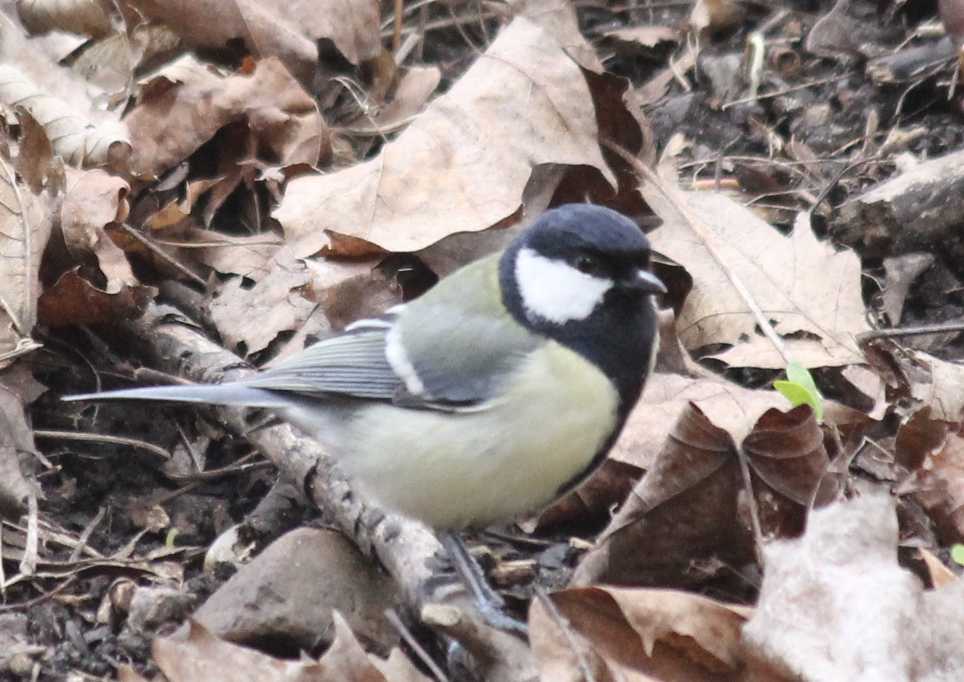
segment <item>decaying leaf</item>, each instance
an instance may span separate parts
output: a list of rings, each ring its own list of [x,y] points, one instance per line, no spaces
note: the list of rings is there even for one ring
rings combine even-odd
[[[484,230],[514,213],[520,206],[523,190],[536,164],[591,165],[616,184],[599,150],[596,119],[588,86],[578,66],[544,30],[520,17],[507,26],[484,54],[447,93],[434,101],[397,139],[387,144],[376,158],[329,175],[299,177],[289,182],[283,201],[275,213],[297,255],[307,257],[332,246],[327,230],[362,239],[387,251],[415,252],[455,232]]]
[[[51,233],[52,219],[48,207],[42,197],[33,193],[16,179],[13,167],[0,156],[0,308],[21,337],[29,335],[37,320],[37,299],[41,292],[38,276],[41,256]]]
[[[17,518],[24,509],[27,498],[32,494],[36,494],[36,488],[25,478],[20,465],[19,454],[36,451],[32,434],[27,424],[22,404],[16,395],[4,387],[0,387],[0,515]]]
[[[897,564],[898,528],[893,499],[885,494],[867,494],[811,513],[806,534],[799,539],[774,542],[764,548],[765,576],[756,613],[742,631],[756,679],[859,680],[912,680],[919,682],[958,679],[964,672],[964,638],[961,633],[961,580],[938,591],[924,592],[918,579]]]
[[[643,403],[637,407],[613,453],[616,459],[633,461],[634,445],[654,441],[658,449],[651,460],[644,456],[646,472],[593,549],[578,565],[572,584],[585,585],[600,581],[615,584],[684,586],[707,580],[707,569],[699,562],[724,562],[737,567],[753,561],[751,526],[739,508],[739,496],[744,488],[736,452],[738,445],[745,452],[753,482],[754,500],[765,537],[795,536],[801,532],[807,511],[816,504],[825,504],[837,491],[835,481],[828,477],[830,459],[824,444],[824,435],[809,406],[801,406],[786,412],[786,400],[774,391],[751,391],[714,379],[686,379],[682,377],[655,375]]]
[[[694,682],[724,682],[737,679],[743,662],[740,632],[745,616],[722,604],[696,595],[670,591],[590,587],[565,590],[552,595],[553,602],[563,620],[555,619],[539,601],[534,602],[530,612],[531,640],[542,680],[587,680],[590,672],[595,680],[688,680]]]
[[[103,4],[95,0],[74,0],[69,2],[50,0],[25,0],[17,3],[17,9],[21,20],[27,29],[34,33],[44,33],[55,29],[98,38],[107,35],[111,29],[111,23]]]
[[[329,39],[350,62],[357,64],[377,57],[381,50],[378,3],[373,0],[322,0],[316,3],[289,3],[282,0],[225,2],[217,0],[179,0],[161,3],[144,0],[131,0],[130,4],[145,17],[165,24],[189,43],[197,46],[221,49],[233,41],[242,40],[253,53],[265,58],[278,57],[302,83],[310,84],[318,61],[317,39]]]
[[[853,252],[837,251],[829,244],[819,242],[805,219],[798,220],[791,235],[786,237],[732,200],[717,194],[686,193],[677,195],[711,235],[718,249],[788,346],[795,360],[807,367],[835,366],[864,362],[853,337],[868,328],[860,285],[860,260]],[[687,348],[692,349],[727,343],[733,348],[713,356],[732,366],[782,369],[786,362],[767,339],[755,330],[756,322],[743,298],[698,238],[655,191],[645,189],[644,196],[665,222],[650,235],[655,249],[684,265],[694,280],[694,287],[679,315],[680,336]]]
[[[217,639],[196,621],[190,620],[188,634],[184,639],[158,637],[154,641],[154,658],[169,682],[191,682],[202,679],[212,682],[225,682],[237,680],[241,677],[271,682],[289,680],[311,680],[319,682],[336,682],[355,679],[373,682],[428,682],[412,664],[396,653],[386,661],[367,654],[354,636],[342,617],[336,612],[334,616],[336,634],[334,642],[318,662],[307,658],[297,661],[287,661]]]
[[[125,119],[134,149],[133,171],[138,175],[156,177],[185,159],[224,126],[235,121],[246,121],[256,147],[262,146],[274,154],[281,164],[315,164],[322,155],[330,151],[328,129],[321,117],[314,102],[278,60],[270,58],[258,63],[252,74],[240,73],[212,83],[206,79],[202,82],[168,83],[166,87],[155,88]],[[178,130],[178,135],[171,135],[170,130]]]
[[[67,163],[76,167],[122,166],[131,149],[131,143],[126,126],[122,122],[109,120],[98,123],[91,122],[65,101],[38,86],[23,72],[10,64],[0,64],[0,102],[10,106],[23,106],[45,128],[56,152],[62,156]]]

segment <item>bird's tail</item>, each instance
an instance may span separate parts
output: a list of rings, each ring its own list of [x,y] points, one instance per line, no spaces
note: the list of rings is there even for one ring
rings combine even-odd
[[[241,381],[223,384],[181,385],[137,388],[109,391],[98,393],[73,395],[62,397],[63,401],[135,400],[165,401],[176,402],[272,408],[282,408],[290,405],[290,399],[277,392],[246,386]]]

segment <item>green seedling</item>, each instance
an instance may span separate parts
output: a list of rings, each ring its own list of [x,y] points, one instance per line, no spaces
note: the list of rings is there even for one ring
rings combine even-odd
[[[816,418],[822,421],[824,413],[822,398],[809,371],[800,362],[789,362],[786,369],[787,379],[774,381],[773,384],[774,388],[786,397],[794,407],[804,404],[810,405],[814,411]]]
[[[951,557],[953,561],[960,565],[964,566],[964,545],[957,543],[959,544],[954,544],[951,548]]]

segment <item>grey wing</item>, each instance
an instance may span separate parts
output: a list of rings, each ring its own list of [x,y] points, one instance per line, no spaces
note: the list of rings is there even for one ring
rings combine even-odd
[[[390,365],[385,355],[386,337],[391,328],[391,318],[365,320],[352,327],[345,333],[319,342],[278,365],[240,382],[247,387],[292,393],[320,398],[336,394],[360,398],[390,400],[403,385],[402,381]]]
[[[396,402],[436,409],[473,409],[496,397],[507,379],[518,369],[522,360],[541,343],[540,339],[506,317],[491,315],[466,315],[460,309],[440,306],[430,318],[435,320],[430,329],[413,325],[403,316],[394,332],[388,336],[388,355],[397,371],[405,380],[405,388],[396,398]]]
[[[247,406],[283,409],[290,406],[292,397],[298,396],[323,398],[338,395],[368,399],[391,400],[404,384],[388,364],[385,355],[386,336],[391,327],[391,318],[386,318],[362,321],[345,334],[321,341],[277,366],[246,379],[225,383],[132,388],[93,394],[69,396],[64,400],[97,400],[132,399]]]

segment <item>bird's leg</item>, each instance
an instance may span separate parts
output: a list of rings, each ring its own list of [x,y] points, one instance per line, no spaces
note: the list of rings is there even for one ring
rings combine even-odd
[[[493,627],[524,637],[528,637],[528,626],[505,613],[505,601],[488,583],[481,567],[477,561],[471,554],[458,536],[451,532],[439,532],[439,539],[448,554],[454,568],[474,600],[484,621]]]

